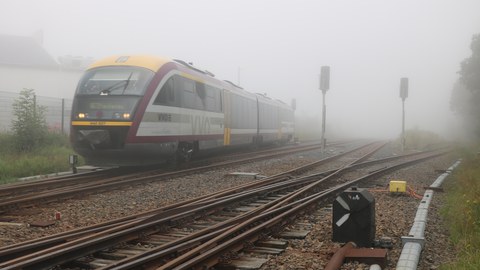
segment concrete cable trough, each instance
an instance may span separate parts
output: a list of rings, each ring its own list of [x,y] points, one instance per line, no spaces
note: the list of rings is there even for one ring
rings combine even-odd
[[[425,243],[424,231],[425,231],[428,214],[428,209],[434,193],[433,189],[438,188],[443,182],[460,163],[461,161],[459,160],[446,170],[446,172],[439,176],[430,187],[431,189],[426,191],[416,213],[413,226],[412,226],[408,236],[402,237],[403,247],[399,260],[396,267],[397,270],[413,270],[417,269],[418,264],[420,257],[420,255]]]

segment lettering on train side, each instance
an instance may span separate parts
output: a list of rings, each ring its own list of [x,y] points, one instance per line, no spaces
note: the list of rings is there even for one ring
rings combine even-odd
[[[171,114],[163,113],[159,113],[158,116],[158,121],[163,122],[171,122]]]
[[[196,115],[195,116],[191,115],[189,116],[192,130],[192,134],[209,134],[211,126],[210,119],[209,117]]]

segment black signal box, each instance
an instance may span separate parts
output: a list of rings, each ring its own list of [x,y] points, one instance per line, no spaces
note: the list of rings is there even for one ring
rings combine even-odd
[[[348,242],[352,242],[356,243],[358,247],[371,247],[374,241],[375,235],[375,198],[365,189],[352,187],[340,194],[333,203],[333,220],[332,224],[333,234],[333,241],[345,243]]]
[[[408,96],[408,78],[401,78],[400,85],[400,96],[404,101]]]
[[[320,90],[325,91],[329,90],[330,82],[329,84],[330,78],[330,67],[328,66],[323,66],[321,67],[320,82]]]

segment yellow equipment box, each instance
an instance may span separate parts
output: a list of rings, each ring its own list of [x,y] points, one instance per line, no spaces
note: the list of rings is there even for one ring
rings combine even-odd
[[[406,191],[406,181],[402,181],[392,180],[389,184],[389,191],[393,193],[405,193]]]

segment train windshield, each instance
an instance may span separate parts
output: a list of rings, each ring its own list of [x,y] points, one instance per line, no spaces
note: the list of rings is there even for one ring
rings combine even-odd
[[[98,68],[87,71],[81,80],[77,90],[77,94],[82,95],[143,95],[148,85],[154,74],[155,73],[147,69],[135,67],[101,67],[103,68]]]

